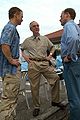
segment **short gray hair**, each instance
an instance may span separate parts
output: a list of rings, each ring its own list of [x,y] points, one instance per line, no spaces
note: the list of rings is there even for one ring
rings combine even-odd
[[[33,27],[32,26],[32,23],[37,21],[32,21],[31,23],[30,21],[29,28]]]

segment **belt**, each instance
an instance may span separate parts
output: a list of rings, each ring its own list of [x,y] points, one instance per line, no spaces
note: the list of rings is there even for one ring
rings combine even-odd
[[[31,58],[29,59],[35,61],[39,62],[44,61],[49,61],[46,59],[39,59]]]

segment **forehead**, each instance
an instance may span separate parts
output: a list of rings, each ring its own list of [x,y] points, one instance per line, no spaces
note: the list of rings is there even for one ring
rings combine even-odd
[[[62,11],[61,16],[65,15],[64,14],[64,11]]]
[[[38,23],[34,21],[35,22],[33,22],[30,24],[32,28],[33,25],[38,25]]]

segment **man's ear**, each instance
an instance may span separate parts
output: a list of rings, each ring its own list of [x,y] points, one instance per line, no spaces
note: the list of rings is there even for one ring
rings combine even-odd
[[[67,17],[71,17],[70,16],[69,12],[66,12]]]

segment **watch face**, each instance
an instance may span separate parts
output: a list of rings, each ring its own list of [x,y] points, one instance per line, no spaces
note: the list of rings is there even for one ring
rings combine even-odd
[[[52,53],[49,54],[52,56]]]

